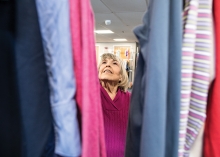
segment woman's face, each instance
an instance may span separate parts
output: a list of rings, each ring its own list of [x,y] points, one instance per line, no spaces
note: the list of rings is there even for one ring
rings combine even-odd
[[[122,77],[120,73],[121,69],[121,66],[119,62],[115,60],[108,58],[106,58],[106,59],[102,61],[99,69],[99,78],[100,80],[111,81],[119,82],[119,81],[121,78]]]

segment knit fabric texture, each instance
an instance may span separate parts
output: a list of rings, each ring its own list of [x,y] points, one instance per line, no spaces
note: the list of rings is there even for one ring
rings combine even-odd
[[[116,95],[114,99],[112,100],[105,89],[101,86],[100,85],[101,93],[101,100],[102,104],[104,121],[105,135],[107,157],[124,157],[125,149],[126,136],[126,132],[128,120],[129,107],[130,97],[130,93],[128,92],[124,92],[119,89],[118,90]]]

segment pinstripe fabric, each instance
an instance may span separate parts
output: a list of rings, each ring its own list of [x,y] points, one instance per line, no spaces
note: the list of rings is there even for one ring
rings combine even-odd
[[[212,14],[211,7],[211,0],[199,0],[198,8],[196,37],[195,48],[194,58],[193,71],[193,79],[192,81],[190,105],[188,119],[186,139],[185,146],[185,151],[184,156],[189,156],[189,151],[197,136],[200,130],[204,123],[206,116],[206,110],[208,90],[210,82],[210,60],[211,50],[212,26],[212,18],[211,12]]]
[[[181,92],[182,96],[181,103],[180,137],[179,148],[179,156],[189,156],[188,150],[189,151],[199,132],[199,131],[204,123],[206,116],[205,111],[206,113],[207,98],[209,83],[210,71],[210,62],[211,40],[211,3],[207,0],[199,0],[194,3],[194,7],[188,7],[185,8],[191,8],[195,11],[191,14],[188,13],[185,25],[183,45],[182,68],[182,87]],[[187,20],[192,18],[194,21]],[[192,2],[188,3],[191,6]],[[186,25],[192,25],[190,27]]]
[[[69,0],[52,0],[48,1],[40,0],[35,0],[36,3],[41,31],[45,58],[49,80],[50,88],[50,95],[51,109],[53,117],[56,138],[55,143],[55,153],[63,156],[67,156],[72,157],[81,155],[81,145],[77,114],[77,109],[76,102],[74,98],[76,91],[75,76],[72,65],[73,65],[71,46],[70,26],[69,17]]]
[[[191,87],[192,81],[193,69],[194,53],[195,49],[196,29],[197,22],[198,6],[198,0],[186,0],[185,5],[183,20],[184,20],[184,24],[183,28],[184,28],[183,36],[182,57],[182,67],[181,74],[182,72],[181,85],[181,100],[180,117],[180,121],[179,140],[179,156],[183,156],[186,133],[186,129],[188,117],[189,106],[190,100]]]

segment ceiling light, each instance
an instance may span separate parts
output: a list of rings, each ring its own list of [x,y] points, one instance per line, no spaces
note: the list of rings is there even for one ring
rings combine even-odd
[[[112,39],[115,41],[127,41],[127,39],[123,38],[119,39]]]
[[[105,24],[108,25],[112,24],[111,23],[111,20],[105,20]]]
[[[95,33],[100,34],[108,34],[115,33],[110,30],[95,30]]]

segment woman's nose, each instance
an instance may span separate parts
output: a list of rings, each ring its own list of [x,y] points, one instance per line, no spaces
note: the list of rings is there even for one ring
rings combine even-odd
[[[106,67],[110,67],[110,63],[108,61],[106,64]]]

